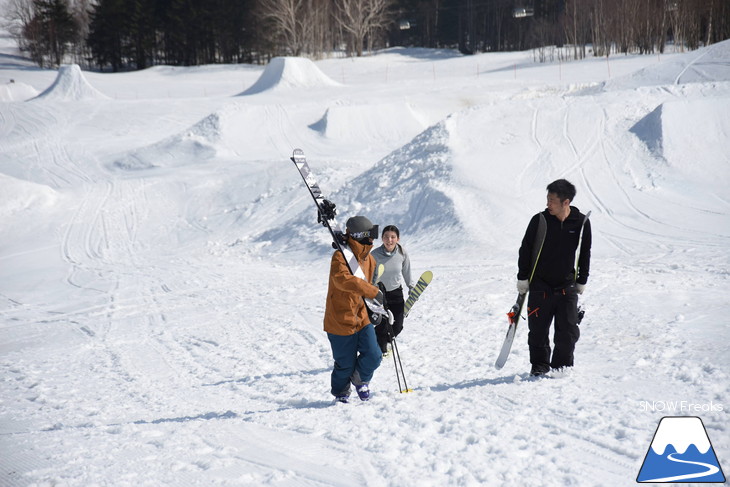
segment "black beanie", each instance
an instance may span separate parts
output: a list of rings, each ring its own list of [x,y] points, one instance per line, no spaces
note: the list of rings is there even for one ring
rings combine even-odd
[[[347,231],[351,234],[370,231],[373,227],[372,222],[367,218],[363,216],[355,216],[348,219],[346,223],[346,227]]]

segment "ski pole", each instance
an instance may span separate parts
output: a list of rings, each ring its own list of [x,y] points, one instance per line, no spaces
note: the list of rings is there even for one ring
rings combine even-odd
[[[395,367],[398,380],[399,388],[400,393],[408,392],[412,392],[412,390],[408,388],[400,356],[395,338],[393,338],[392,343]],[[404,377],[403,378],[403,388],[401,388],[400,381],[400,376]],[[400,369],[400,373],[398,372]]]
[[[391,338],[391,343],[394,362],[394,367],[398,384],[400,394],[401,392],[402,394],[403,390],[401,385],[400,376],[398,365],[398,360],[396,357],[397,353],[396,349],[395,340]]]

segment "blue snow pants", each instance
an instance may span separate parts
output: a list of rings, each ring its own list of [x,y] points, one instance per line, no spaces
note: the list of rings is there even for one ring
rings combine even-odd
[[[351,377],[356,385],[369,382],[382,360],[382,351],[378,345],[373,325],[369,324],[353,335],[342,336],[327,333],[330,342],[334,361],[334,366],[331,376],[331,393],[336,396],[350,394]]]

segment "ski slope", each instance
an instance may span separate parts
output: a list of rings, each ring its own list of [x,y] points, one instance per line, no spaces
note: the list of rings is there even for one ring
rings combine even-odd
[[[275,59],[270,66],[160,67],[120,74],[36,69],[0,37],[0,416],[0,485],[59,485],[402,486],[633,485],[661,417],[688,414],[702,417],[721,465],[730,466],[728,423],[730,302],[723,296],[730,280],[730,43],[658,56],[620,56],[557,64],[534,64],[530,52],[462,56],[455,52],[395,48],[357,59]],[[371,381],[372,401],[333,405],[329,392],[330,350],[322,325],[330,252],[327,230],[317,224],[310,197],[288,157],[302,147],[321,186],[338,206],[340,220],[361,213],[380,225],[398,224],[415,273],[431,269],[435,278],[408,317],[398,343],[411,394],[399,394],[392,361],[385,360]],[[493,369],[514,299],[517,251],[530,216],[544,208],[546,184],[559,177],[573,181],[579,190],[574,205],[591,213],[594,237],[592,272],[581,302],[586,311],[573,371],[544,380],[530,380],[526,327],[519,328],[511,356],[502,371]]]

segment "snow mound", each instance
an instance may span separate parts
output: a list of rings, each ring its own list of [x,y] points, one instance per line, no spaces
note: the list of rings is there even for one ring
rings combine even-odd
[[[390,154],[371,168],[342,187],[334,196],[334,200],[342,203],[348,210],[348,215],[365,214],[373,221],[383,226],[393,224],[408,229],[409,234],[421,233],[431,235],[460,228],[453,201],[447,194],[451,181],[452,166],[451,133],[452,119],[447,119],[427,129],[406,145]]]
[[[279,158],[278,151],[280,146],[289,146],[285,141],[279,141],[276,135],[286,136],[287,129],[282,130],[282,121],[287,115],[285,110],[271,110],[265,106],[241,104],[229,105],[207,116],[186,130],[149,145],[124,154],[113,162],[113,166],[119,169],[132,171],[166,167],[177,167],[196,164],[218,158],[223,159],[236,158],[240,159],[240,153],[255,159],[270,157]],[[257,148],[256,142],[262,140],[271,141],[262,149]]]
[[[271,90],[299,88],[315,88],[331,86],[339,86],[339,84],[327,76],[309,59],[294,57],[277,57],[272,59],[256,82],[241,94],[242,96],[255,94]]]
[[[163,167],[170,167],[186,165],[211,159],[228,152],[221,145],[222,134],[226,116],[226,109],[209,115],[187,130],[146,147],[134,151],[116,160],[113,164],[116,168],[126,170],[142,170]]]
[[[655,156],[661,156],[662,152],[662,114],[663,104],[658,106],[634,125],[630,130],[633,133],[640,139]]]
[[[730,131],[730,118],[726,116],[730,109],[730,98],[712,98],[705,99],[668,101],[662,104],[632,127],[631,131],[646,144],[655,156],[666,162],[671,169],[665,173],[666,184],[672,186],[680,194],[693,194],[704,195],[702,205],[715,211],[720,211],[724,205],[714,206],[723,200],[730,182],[730,170],[712,171],[707,168],[730,168],[730,151],[717,151],[717,147],[726,146]],[[692,151],[687,151],[686,147],[693,147]]]
[[[711,162],[711,167],[727,167],[730,163],[730,153],[715,150],[725,144],[730,133],[730,118],[726,117],[730,109],[730,98],[712,98],[710,99],[669,101],[661,104],[632,127],[631,131],[644,142],[655,155],[663,157],[671,166],[692,172],[703,173],[702,168]],[[728,172],[723,170],[723,174],[712,174],[710,179],[722,178],[728,180]],[[689,146],[694,147],[690,153],[684,149]]]
[[[322,119],[309,127],[330,139],[351,143],[369,140],[382,144],[387,142],[410,139],[425,129],[425,125],[409,104],[405,103],[381,103],[370,105],[337,105],[328,107]]]
[[[451,176],[451,120],[447,119],[429,128],[418,135],[409,143],[389,155],[330,195],[332,201],[337,203],[338,220],[342,225],[351,215],[365,215],[381,227],[390,224],[395,224],[408,233],[409,244],[420,239],[432,244],[437,241],[442,248],[451,248],[457,240],[450,237],[451,233],[461,228],[452,200],[448,195]],[[329,238],[326,232],[312,232],[312,211],[308,208],[292,220],[260,234],[254,241],[265,243],[274,243],[277,251],[282,246],[302,247],[302,242],[318,243]],[[328,246],[316,245],[311,247],[329,252]]]
[[[54,190],[47,186],[19,179],[0,173],[0,193],[3,197],[0,201],[0,217],[7,217],[20,212],[43,208],[50,206],[57,200],[57,194]]]
[[[34,99],[40,99],[64,101],[91,100],[108,99],[108,97],[94,88],[86,79],[78,65],[74,64],[70,65],[62,65],[59,69],[57,77],[53,84]]]
[[[668,61],[664,60],[653,65],[646,67],[628,75],[607,81],[604,86],[607,91],[633,89],[644,87],[662,85],[677,85],[691,83],[717,82],[730,81],[730,40],[728,40],[672,58]]]
[[[24,101],[32,98],[38,96],[38,91],[30,85],[20,82],[16,82],[11,80],[11,81],[0,87],[0,102]]]

